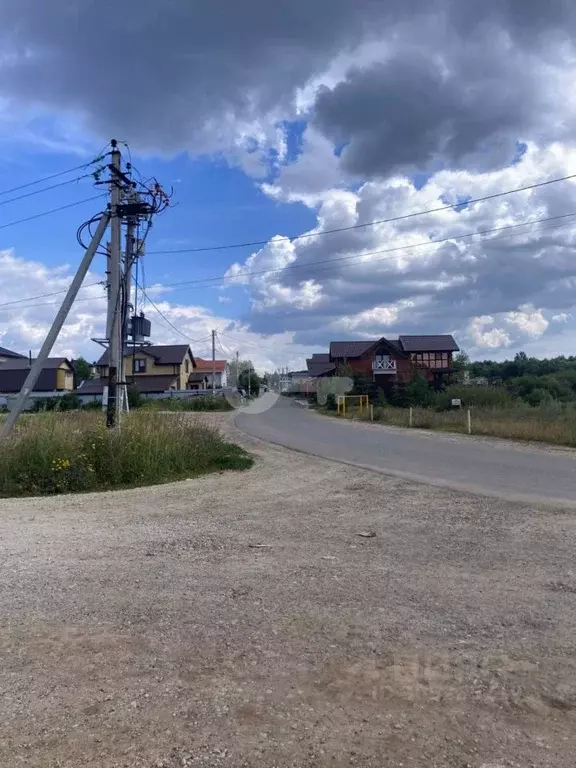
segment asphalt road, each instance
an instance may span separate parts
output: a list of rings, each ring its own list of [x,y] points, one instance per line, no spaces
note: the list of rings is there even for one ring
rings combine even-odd
[[[524,501],[561,502],[576,506],[576,452],[553,450],[505,441],[385,427],[357,422],[341,422],[309,411],[288,399],[268,393],[252,405],[239,411],[234,419],[238,428],[258,438],[314,455],[441,486]]]

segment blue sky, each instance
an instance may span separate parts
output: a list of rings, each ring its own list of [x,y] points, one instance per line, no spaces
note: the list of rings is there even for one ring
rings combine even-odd
[[[576,212],[576,184],[568,182],[476,205],[469,200],[572,173],[576,166],[576,108],[573,96],[576,26],[576,6],[567,3],[531,4],[530,13],[502,0],[487,0],[481,8],[439,0],[416,4],[337,0],[272,4],[267,0],[232,4],[223,15],[218,3],[153,3],[149,0],[85,2],[25,0],[5,4],[0,32],[0,191],[88,160],[112,137],[129,141],[138,170],[174,188],[176,206],[157,219],[147,244],[146,283],[155,286],[153,298],[179,333],[151,311],[156,342],[206,338],[214,327],[262,369],[285,365],[300,369],[311,352],[324,350],[330,340],[416,333],[452,333],[472,357],[507,357],[522,349],[539,355],[569,353],[576,343],[574,229],[569,218],[558,229],[534,227],[526,222]],[[89,182],[0,206],[0,345],[37,349],[55,312],[54,303],[1,307],[3,303],[65,288],[80,255],[75,228],[98,209],[91,203],[3,230],[4,223],[93,195]],[[59,340],[58,352],[94,356],[89,338],[102,334],[102,289],[85,289]],[[198,253],[153,253],[252,240],[264,241],[263,247]],[[170,290],[170,283],[222,275],[228,273],[227,286]],[[475,232],[527,224],[504,237],[471,237]],[[446,200],[461,202],[456,210],[421,216]],[[319,235],[290,243],[273,238],[312,230]],[[96,263],[91,281],[102,277],[102,264]],[[102,51],[106,40],[107,55],[87,56],[85,51]],[[202,341],[195,353],[210,352]]]
[[[192,159],[187,154],[179,154],[173,158],[141,157],[131,151],[134,164],[145,178],[155,175],[166,188],[174,187],[173,207],[156,219],[147,242],[147,251],[199,248],[257,240],[267,240],[276,234],[287,235],[304,231],[315,224],[315,215],[301,203],[284,204],[271,199],[260,190],[261,179],[255,180],[217,156]],[[0,230],[0,248],[12,248],[25,260],[38,260],[53,268],[66,263],[75,266],[83,254],[76,241],[76,227],[98,211],[99,201],[93,201],[39,219]],[[229,250],[201,253],[149,254],[145,260],[146,284],[166,284],[223,275],[233,262],[245,260],[254,249],[236,248]],[[2,201],[75,178],[89,171],[80,170],[37,186],[0,197],[0,225],[94,196],[99,192],[90,178],[4,205]],[[90,155],[22,148],[17,152],[0,156],[0,192],[75,166],[90,159]],[[174,291],[180,301],[200,302],[215,311],[219,309],[221,291],[217,287],[205,286],[193,289],[181,287]],[[250,309],[245,290],[229,289],[226,311],[231,318],[242,318]],[[102,272],[103,260],[97,257],[94,263],[95,270]],[[125,162],[129,156],[125,147],[121,147]],[[94,145],[94,158],[102,147]],[[293,149],[291,159],[298,155]]]

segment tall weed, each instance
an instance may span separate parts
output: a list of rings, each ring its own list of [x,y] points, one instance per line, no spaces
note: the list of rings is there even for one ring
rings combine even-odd
[[[160,483],[222,469],[243,469],[252,465],[252,459],[240,447],[224,442],[215,430],[192,423],[186,414],[132,413],[124,417],[121,429],[109,430],[104,426],[101,414],[81,413],[48,413],[25,417],[9,439],[0,442],[0,496],[38,495],[80,491],[89,491]]]

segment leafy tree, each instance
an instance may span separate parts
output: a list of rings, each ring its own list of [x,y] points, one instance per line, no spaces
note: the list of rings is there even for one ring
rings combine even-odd
[[[464,351],[461,351],[455,355],[453,359],[453,367],[456,372],[461,372],[469,369],[470,365],[470,359],[468,354]]]
[[[76,378],[76,383],[77,385],[84,381],[91,380],[94,376],[93,370],[91,365],[84,357],[78,357],[74,362],[74,366]]]
[[[241,371],[239,379],[238,387],[248,393],[248,392],[253,396],[258,396],[260,389],[260,379],[253,369],[246,369]]]
[[[394,406],[399,407],[408,407],[411,403],[407,393],[407,385],[397,383],[393,385],[391,395],[391,402]]]
[[[428,381],[420,371],[417,371],[412,380],[406,387],[406,396],[410,405],[417,405],[424,406],[428,404],[430,394]]]
[[[228,378],[231,386],[236,386],[241,389],[240,378],[244,372],[249,371],[247,370],[253,371],[254,367],[252,361],[248,359],[240,359],[237,366],[236,358],[228,362]]]
[[[552,401],[552,398],[550,394],[547,390],[540,388],[535,388],[527,395],[525,399],[528,404],[532,406],[539,406]]]
[[[353,392],[354,394],[363,395],[371,395],[374,393],[376,388],[372,379],[364,376],[360,374],[354,374],[352,378],[354,383]]]
[[[341,362],[336,365],[336,375],[340,377],[347,377],[353,379],[355,374],[355,372],[350,363],[345,361]]]
[[[326,406],[325,406],[327,410],[336,411],[337,409],[336,395],[333,393],[328,393],[326,397]]]

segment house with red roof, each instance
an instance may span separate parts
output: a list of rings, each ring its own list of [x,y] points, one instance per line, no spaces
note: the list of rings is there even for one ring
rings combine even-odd
[[[201,358],[196,356],[194,369],[189,378],[189,389],[211,389],[213,372],[215,372],[215,389],[221,389],[227,387],[227,360],[216,360],[214,361]]]

